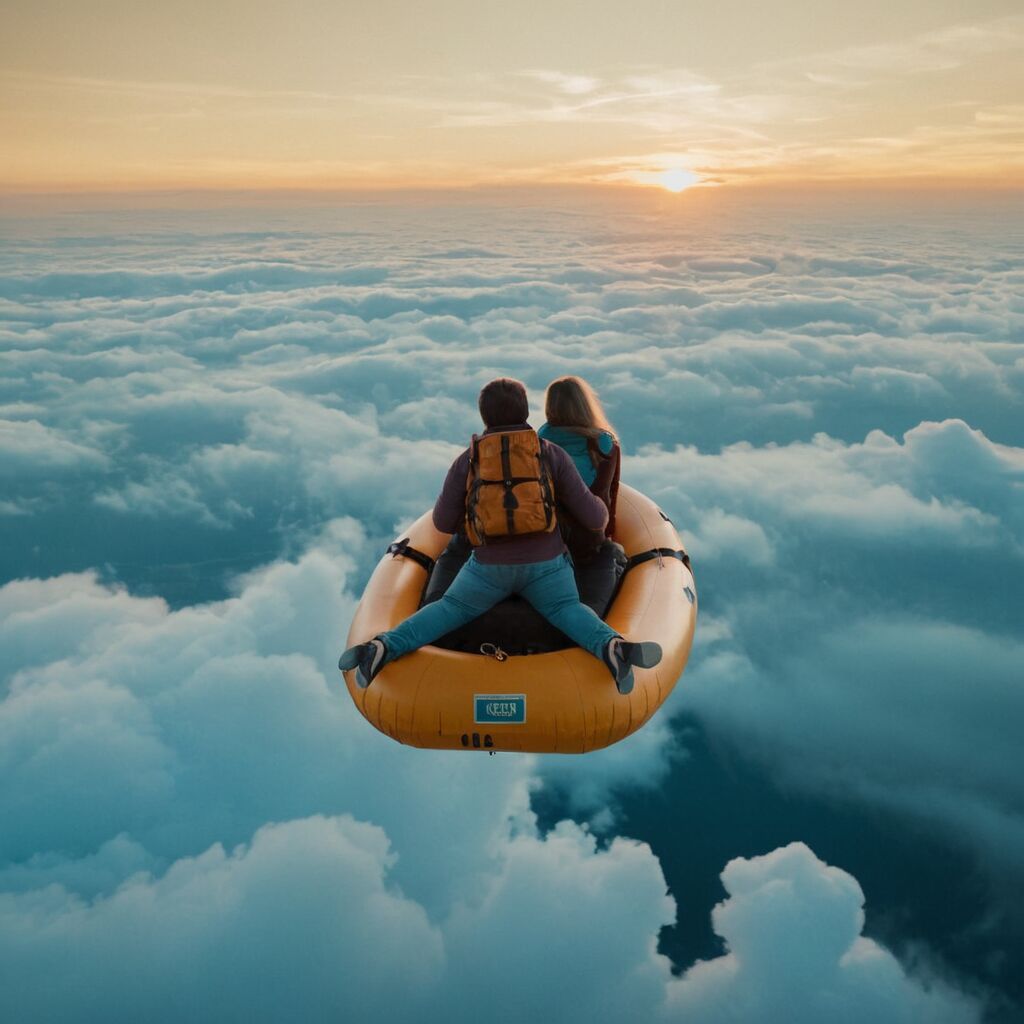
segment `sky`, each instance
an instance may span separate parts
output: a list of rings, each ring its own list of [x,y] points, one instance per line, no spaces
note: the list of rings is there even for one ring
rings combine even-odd
[[[769,186],[804,181],[850,184],[896,182],[991,189],[1020,185],[1024,84],[1019,70],[1024,19],[1015,0],[869,0],[853,5],[832,0],[793,0],[780,4],[638,1],[627,8],[612,2],[448,0],[424,6],[397,0],[368,4],[313,0],[285,5],[267,0],[141,3],[127,0],[8,0],[0,44],[1,191],[284,188],[391,188],[550,184],[661,185],[665,172],[685,172],[707,187],[717,185]]]
[[[0,578],[0,1011],[16,1020],[416,1020],[532,1017],[539,1005],[566,1021],[1007,1022],[1019,1017],[1024,795],[1020,778],[1024,444],[1021,411],[1022,252],[1008,204],[840,207],[826,196],[796,217],[789,199],[744,205],[721,195],[709,206],[490,203],[200,204],[25,203],[6,215],[0,262],[0,465],[4,476]],[[628,741],[584,757],[475,757],[402,748],[365,725],[334,667],[358,596],[383,547],[432,502],[448,464],[476,428],[476,391],[494,374],[520,375],[537,407],[548,380],[573,371],[595,384],[624,443],[623,478],[654,498],[678,525],[692,557],[702,606],[692,661],[660,715]]]

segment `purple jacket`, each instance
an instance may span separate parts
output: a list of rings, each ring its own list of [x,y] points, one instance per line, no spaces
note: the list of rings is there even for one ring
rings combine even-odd
[[[588,489],[569,454],[557,445],[540,440],[552,477],[556,501],[566,507],[581,525],[589,529],[602,530],[607,522],[608,511],[603,501]],[[567,550],[557,527],[553,532],[479,546],[474,549],[476,559],[483,564],[522,564],[551,560]],[[451,465],[432,513],[434,527],[444,533],[456,533],[464,528],[467,483],[471,451],[467,448]],[[486,434],[503,431],[531,429],[527,423],[487,429]]]

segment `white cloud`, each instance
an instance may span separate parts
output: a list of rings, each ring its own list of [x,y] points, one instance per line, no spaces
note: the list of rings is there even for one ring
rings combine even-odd
[[[74,471],[85,472],[101,470],[107,466],[107,460],[103,453],[93,448],[79,444],[64,436],[61,431],[48,427],[37,420],[0,420],[0,452],[3,475],[8,478],[16,476],[19,482],[24,478],[48,473]]]
[[[783,784],[805,790],[829,792],[841,799],[861,798],[945,828],[957,843],[973,846],[993,874],[1006,881],[1018,878],[1024,852],[1024,821],[1019,814],[1020,783],[1014,751],[1024,710],[1017,685],[1024,648],[1018,641],[941,621],[926,622],[908,614],[880,615],[867,611],[852,615],[842,626],[823,627],[802,618],[803,639],[784,652],[740,654],[718,644],[688,680],[687,703],[716,731],[772,765]],[[772,612],[770,628],[774,628],[786,605]],[[743,630],[747,615],[740,613],[734,630]]]
[[[352,601],[343,589],[347,554],[360,539],[354,523],[339,521],[297,563],[279,563],[248,575],[231,600],[171,612],[160,600],[138,600],[83,576],[10,583],[0,590],[2,628],[17,656],[0,711],[0,770],[5,778],[0,879],[0,1006],[18,1018],[138,1020],[217,1019],[227,1010],[257,1020],[279,1020],[285,1006],[309,1019],[473,1018],[494,992],[496,964],[517,981],[491,1015],[512,1022],[543,1000],[564,1020],[676,1019],[678,996],[667,959],[656,952],[657,933],[676,913],[657,861],[646,845],[615,837],[606,848],[569,821],[541,838],[527,807],[538,764],[534,758],[479,758],[398,748],[359,719],[332,666]],[[619,763],[603,761],[576,792],[580,802],[600,802],[587,788],[634,782],[650,752],[623,744]],[[874,951],[896,983],[893,1000],[925,999],[887,953]],[[827,962],[805,980],[810,1005],[832,982]],[[828,930],[833,912],[813,903],[801,916],[807,927]],[[878,970],[872,966],[867,984],[843,992],[852,1007],[871,988]],[[942,1013],[961,1002],[944,994],[927,997]],[[402,972],[401,992],[392,992],[396,968]]]
[[[628,472],[682,524],[694,523],[690,547],[703,595],[712,576],[723,590],[711,605],[729,629],[697,638],[700,654],[680,686],[676,704],[696,713],[712,733],[766,765],[780,784],[838,798],[870,801],[943,829],[951,842],[970,847],[995,877],[1015,885],[1024,852],[1021,788],[1012,746],[1024,709],[1017,680],[1024,657],[1016,613],[1024,530],[1019,498],[1024,479],[1022,450],[994,443],[961,421],[920,424],[898,441],[876,431],[858,445],[819,436],[808,445],[733,445],[712,456],[689,449],[646,449],[627,463]]]
[[[351,1019],[406,1019],[418,1011],[443,961],[442,939],[421,908],[384,881],[393,854],[380,828],[345,818],[315,818],[260,828],[250,843],[228,851],[218,844],[194,857],[182,858],[156,879],[146,872],[131,876],[112,894],[87,903],[58,886],[0,899],[0,943],[4,986],[0,1004],[16,1019],[70,1021],[86,1019],[170,1021],[223,1019],[223,1014],[270,1022],[296,1013],[306,1020]]]
[[[700,551],[702,562],[722,559],[743,560],[755,566],[763,567],[770,566],[775,560],[775,554],[764,530],[758,523],[726,512],[718,508],[710,508],[704,512],[694,534],[687,532],[685,537],[687,550]]]
[[[847,444],[819,434],[809,443],[755,447],[741,442],[709,455],[684,446],[670,452],[651,445],[630,460],[630,469],[646,490],[667,505],[682,511],[681,523],[694,522],[696,531],[723,529],[723,508],[734,509],[726,525],[754,537],[750,529],[737,524],[738,512],[761,532],[799,529],[810,537],[890,544],[932,545],[940,542],[954,547],[997,547],[1011,543],[1022,525],[1013,499],[1024,478],[1024,460],[1019,449],[995,444],[960,421],[921,424],[908,432],[902,442],[876,431],[859,444]],[[712,557],[717,556],[719,543],[712,541]]]
[[[600,80],[590,76],[545,70],[535,70],[524,72],[523,74],[540,82],[554,86],[561,92],[570,95],[585,95],[594,91],[601,85]]]
[[[823,864],[803,843],[794,843],[759,858],[730,860],[721,877],[729,897],[713,910],[714,930],[725,940],[728,952],[722,957],[696,964],[671,985],[670,1004],[672,1018],[706,1024],[741,1020],[750,1024],[814,1024],[827,1020],[839,1024],[862,1024],[866,1019],[880,1024],[949,1024],[979,1020],[978,1006],[941,985],[927,987],[908,978],[897,960],[884,948],[862,936],[864,896],[856,879],[840,869]]]

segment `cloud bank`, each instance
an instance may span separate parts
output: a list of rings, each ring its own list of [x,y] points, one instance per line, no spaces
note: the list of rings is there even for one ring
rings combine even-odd
[[[715,911],[715,921],[731,952],[676,979],[655,946],[658,929],[676,918],[660,867],[648,846],[618,837],[606,845],[570,821],[541,836],[527,807],[533,759],[475,759],[399,749],[363,727],[330,667],[327,623],[351,611],[335,545],[351,541],[352,524],[338,522],[323,543],[294,564],[280,563],[252,576],[235,599],[171,612],[158,599],[139,600],[80,576],[12,583],[0,590],[4,634],[17,654],[6,670],[7,696],[0,708],[0,765],[5,779],[0,881],[0,1008],[18,1020],[216,1020],[228,1015],[269,1021],[297,1013],[310,1020],[476,1019],[484,1006],[496,1020],[520,1021],[543,1005],[566,1020],[720,1020],[747,1006],[758,1021],[813,1020],[824,1005],[855,1021],[867,1004],[880,1020],[976,1021],[977,1005],[951,991],[908,979],[893,956],[860,936],[862,896],[856,882],[798,845],[752,862],[732,862],[722,876],[732,899]],[[61,650],[48,648],[51,634],[64,638]],[[780,936],[790,944],[779,970]]]
[[[830,957],[809,962],[794,1019],[814,1019],[826,1000],[900,1021],[926,1007],[936,1020],[970,1019],[971,1006],[949,990],[906,977],[894,959],[862,935],[856,883],[792,847],[726,872],[727,906],[714,920],[730,951],[674,980],[656,937],[676,916],[652,849],[619,836],[622,805],[687,761],[682,714],[784,791],[796,789],[856,807],[894,809],[975,858],[994,895],[978,917],[1006,918],[1021,882],[1022,786],[1012,769],[1023,708],[1019,692],[1022,447],[1020,261],[990,211],[893,218],[776,210],[657,222],[647,214],[492,208],[447,211],[411,206],[261,212],[265,229],[253,230],[251,211],[15,222],[0,264],[0,457],[5,544],[0,557],[0,737],[0,880],[12,980],[89,948],[83,971],[135,962],[139,979],[121,1004],[138,1017],[151,992],[181,1008],[166,979],[178,971],[213,992],[220,956],[247,984],[222,996],[241,1013],[280,1007],[286,972],[309,979],[308,1012],[404,1013],[393,982],[353,988],[352,977],[387,978],[355,944],[372,918],[374,948],[421,949],[408,999],[446,1008],[457,985],[484,999],[489,963],[507,956],[520,968],[508,1019],[538,999],[566,998],[562,1013],[675,1015],[724,1020],[743,1002],[750,1019],[779,1020],[778,994],[767,982],[773,913],[807,921],[782,972],[823,941]],[[661,716],[632,740],[584,759],[464,759],[393,748],[357,719],[337,685],[335,662],[355,598],[384,543],[431,503],[444,470],[474,428],[478,386],[498,373],[522,376],[534,394],[560,373],[580,373],[597,386],[624,441],[626,479],[654,497],[682,530],[694,559],[703,611],[692,665]],[[47,997],[19,983],[12,1008],[57,1019],[82,978],[67,974]],[[537,828],[530,802],[539,787],[591,827]],[[95,989],[96,1008],[109,1006],[120,973]],[[322,949],[292,937],[324,934]],[[163,926],[146,933],[145,906]],[[555,983],[555,965],[579,983]],[[342,902],[317,902],[318,885]]]

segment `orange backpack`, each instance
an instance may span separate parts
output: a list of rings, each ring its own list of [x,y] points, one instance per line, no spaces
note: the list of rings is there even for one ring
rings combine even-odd
[[[467,485],[466,510],[466,532],[471,543],[476,546],[492,542],[554,531],[557,525],[552,481],[537,433],[531,429],[473,435]]]

